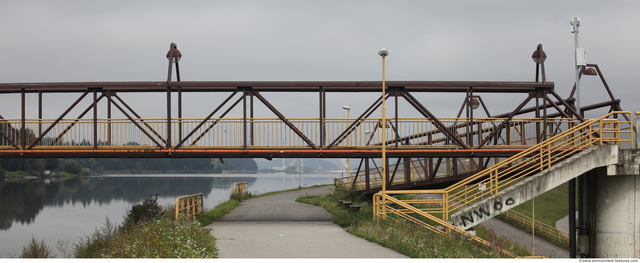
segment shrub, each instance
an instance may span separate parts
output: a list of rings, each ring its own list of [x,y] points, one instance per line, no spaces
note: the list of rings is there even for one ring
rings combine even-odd
[[[139,220],[136,224],[131,224],[130,228],[126,230],[112,224],[107,220],[104,227],[84,239],[75,245],[74,254],[76,258],[213,258],[217,257],[217,251],[214,238],[210,233],[210,229],[202,228],[202,225],[190,217],[180,216],[174,220],[170,213],[165,213],[156,220]]]
[[[127,210],[127,215],[125,219],[124,226],[125,229],[129,229],[129,228],[137,223],[142,220],[158,219],[162,214],[163,208],[157,203],[157,199],[158,193],[154,196],[150,194],[148,199],[144,200],[141,204],[134,204],[131,208]]]
[[[120,232],[120,228],[114,224],[109,221],[108,216],[102,228],[99,230],[96,228],[95,232],[85,238],[81,238],[78,244],[74,244],[74,256],[77,258],[94,258],[99,257],[101,251],[108,247],[114,237]]]
[[[32,236],[32,240],[27,244],[23,247],[22,252],[20,258],[54,258],[54,255],[51,250],[46,244],[44,240],[38,241]]]
[[[82,171],[82,167],[74,160],[68,160],[64,162],[63,167],[63,171],[64,171],[70,174],[78,174]]]

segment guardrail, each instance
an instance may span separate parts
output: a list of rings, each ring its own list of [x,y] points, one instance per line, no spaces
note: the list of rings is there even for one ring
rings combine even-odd
[[[234,184],[234,188],[233,195],[241,196],[248,195],[249,193],[248,186],[248,182],[237,182],[235,183]]]
[[[209,119],[173,118],[171,122],[171,147],[188,148],[217,147],[224,148],[244,147],[245,142],[244,134],[248,135],[247,147],[286,147],[307,148],[311,147],[299,136],[302,134],[315,144],[327,146],[333,142],[332,148],[379,148],[383,140],[399,148],[458,148],[462,147],[439,129],[434,120],[423,118],[398,118],[397,123],[390,124],[390,129],[394,132],[388,132],[386,138],[382,138],[380,130],[380,119],[335,119],[325,118],[321,121],[316,118],[294,118],[286,119],[286,123],[280,119],[264,118],[249,118],[246,123],[240,118]],[[156,118],[142,119],[113,119],[26,119],[23,126],[22,119],[0,119],[0,148],[21,149],[23,141],[28,149],[41,149],[90,148],[96,144],[98,149],[128,148],[137,149],[150,149],[166,146],[167,134],[167,120]],[[551,137],[558,132],[578,123],[576,119],[549,119],[525,118],[509,120],[503,129],[497,131],[498,126],[509,119],[501,118],[474,118],[472,125],[469,118],[443,118],[438,120],[461,142],[468,146],[486,139],[485,148],[503,148],[535,145],[539,136]],[[289,124],[297,128],[300,134],[291,129]],[[25,128],[26,137],[22,138],[22,128]]]
[[[175,212],[176,220],[179,214],[182,214],[188,216],[193,216],[195,219],[195,215],[204,213],[203,198],[203,193],[194,194],[190,195],[182,196],[176,198]]]
[[[569,233],[565,232],[554,227],[539,221],[535,219],[535,232],[546,239],[551,239],[550,242],[556,242],[559,244],[564,244],[569,247]],[[507,211],[498,215],[498,217],[502,216],[517,223],[521,225],[525,228],[530,230],[532,227],[532,218],[518,212],[511,210],[507,210]]]
[[[461,207],[471,205],[485,197],[493,195],[498,195],[501,190],[515,183],[524,177],[546,169],[578,152],[594,146],[600,146],[606,144],[616,144],[623,149],[622,144],[629,144],[633,149],[632,121],[623,121],[619,119],[607,119],[621,115],[629,115],[627,119],[632,120],[630,112],[612,112],[600,118],[586,121],[563,132],[554,137],[509,158],[472,176],[458,182],[444,189],[434,190],[397,190],[381,192],[374,195],[374,217],[383,218],[390,213],[394,213],[404,217],[403,212],[396,209],[392,205],[399,206],[436,224],[444,226],[446,231],[441,231],[427,224],[423,224],[429,229],[448,234],[452,231],[457,232],[465,232],[447,221],[451,213]],[[397,200],[389,195],[404,194],[412,195],[425,193],[443,195],[439,202],[442,206],[423,211],[412,206],[420,203],[420,200]],[[479,183],[485,187],[466,187],[470,185],[476,185]],[[475,241],[483,243],[483,239]],[[433,203],[434,199],[427,201]]]

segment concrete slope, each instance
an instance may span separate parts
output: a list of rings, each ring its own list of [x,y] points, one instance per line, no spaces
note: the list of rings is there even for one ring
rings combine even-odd
[[[545,170],[529,177],[499,192],[497,196],[494,195],[452,214],[451,218],[454,225],[465,230],[485,221],[558,186],[595,168],[618,164],[618,147],[615,145],[606,145],[604,146],[590,148],[552,166],[550,170]]]
[[[295,202],[296,197],[307,195],[315,195],[330,193],[332,187],[321,187],[323,188],[308,189],[245,200],[235,210],[208,226],[214,229],[212,233],[215,238],[220,258],[405,258],[407,257],[393,250],[381,246],[350,234],[340,227],[332,223],[334,217],[323,208]]]

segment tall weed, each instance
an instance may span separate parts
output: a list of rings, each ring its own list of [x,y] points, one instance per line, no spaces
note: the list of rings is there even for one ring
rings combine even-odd
[[[38,241],[32,235],[32,240],[22,248],[22,253],[19,258],[54,258],[55,256],[51,250],[46,244],[44,240]]]

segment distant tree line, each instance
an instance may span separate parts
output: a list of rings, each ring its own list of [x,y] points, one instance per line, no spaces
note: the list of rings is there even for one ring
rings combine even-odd
[[[0,158],[0,177],[6,171],[25,171],[33,175],[42,175],[45,170],[56,171],[63,171],[70,174],[77,174],[86,175],[98,173],[122,171],[130,173],[142,173],[146,171],[158,172],[162,173],[167,172],[192,173],[220,173],[225,170],[230,170],[243,171],[249,173],[257,171],[257,166],[254,160],[250,158],[226,159],[223,160],[210,158],[75,158],[71,159],[55,158]]]

